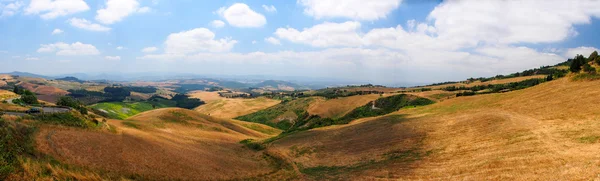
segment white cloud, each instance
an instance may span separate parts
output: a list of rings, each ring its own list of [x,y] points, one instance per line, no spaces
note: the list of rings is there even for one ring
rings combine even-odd
[[[255,44],[258,42],[254,40],[250,43]]]
[[[64,33],[64,31],[60,29],[54,29],[51,34],[54,35]]]
[[[121,57],[119,56],[105,56],[104,58],[107,60],[113,60],[114,61],[121,60]]]
[[[360,29],[361,25],[359,22],[350,21],[342,23],[333,23],[327,22],[299,31],[293,28],[278,28],[274,34],[281,39],[285,39],[292,42],[297,43],[307,44],[316,47],[324,47],[343,46],[356,47],[362,45],[362,41],[360,35],[356,32]]]
[[[366,1],[362,0],[346,0],[342,1],[334,0],[298,0],[297,3],[305,7],[304,13],[317,19],[326,18],[339,18],[337,17],[347,18],[355,20],[376,20],[386,18],[392,10],[397,9],[403,0],[370,0]]]
[[[241,3],[236,3],[227,8],[223,7],[216,11],[216,13],[222,16],[231,26],[240,27],[249,27],[253,28],[257,27],[261,27],[266,24],[267,20],[263,15],[252,10],[248,5]]]
[[[280,39],[279,41],[277,38],[271,37],[267,37],[269,38],[265,38],[265,41],[274,45],[281,45]]]
[[[489,44],[537,43],[548,43],[561,41],[569,37],[577,34],[573,27],[574,24],[586,24],[591,23],[591,16],[600,17],[600,11],[597,10],[600,5],[600,1],[585,0],[577,1],[549,0],[517,0],[515,1],[446,1],[436,7],[429,15],[428,19],[434,20],[434,24],[440,39],[455,39],[465,45],[472,46],[478,45],[482,43]]]
[[[273,5],[267,6],[269,5],[262,5],[263,9],[268,12],[277,12],[277,10]]]
[[[148,12],[151,10],[149,7],[145,7],[139,8],[139,2],[136,0],[107,0],[105,7],[106,8],[97,10],[97,14],[95,18],[98,21],[104,24],[112,24],[120,21],[124,18],[128,16],[133,13],[143,13]]]
[[[152,11],[153,10],[149,7],[144,7],[140,8],[136,11],[139,13],[147,13]]]
[[[165,42],[165,49],[166,53],[171,54],[185,54],[204,51],[217,52],[225,52],[231,50],[237,42],[236,40],[231,40],[231,38],[224,38],[216,40],[215,38],[215,34],[209,30],[205,28],[198,28],[196,29],[170,34]]]
[[[72,26],[83,29],[91,31],[109,31],[112,29],[102,25],[93,23],[85,19],[73,18],[72,17],[69,21]]]
[[[26,58],[24,59],[26,60],[41,60],[37,57],[28,57]]]
[[[147,48],[143,48],[141,51],[145,53],[149,53],[157,51],[159,49],[156,47],[145,47]]]
[[[594,51],[598,51],[598,48],[593,47],[589,47],[581,46],[582,47],[572,48],[567,49],[565,53],[563,54],[568,58],[572,58],[576,56],[577,55],[584,55],[582,56],[587,57]]]
[[[23,2],[21,1],[11,2],[13,3],[4,4],[0,3],[0,18],[3,17],[8,17],[12,16],[18,12],[21,8],[23,6]]]
[[[76,42],[71,44],[69,44],[62,42],[56,42],[58,43],[50,44],[42,44],[40,48],[36,51],[39,53],[51,53],[56,52],[56,55],[70,56],[79,55],[97,55],[101,53],[96,49],[96,47],[90,44],[84,44],[80,42]]]
[[[224,27],[225,23],[223,21],[219,20],[214,20],[210,23],[211,25],[212,26],[216,28],[220,28]]]
[[[121,50],[126,49],[122,46],[120,46],[116,47],[117,50]]]
[[[82,0],[32,0],[28,6],[25,10],[25,14],[40,14],[41,18],[46,19],[53,19],[60,16],[64,16],[77,13],[82,12],[89,10],[89,6]]]

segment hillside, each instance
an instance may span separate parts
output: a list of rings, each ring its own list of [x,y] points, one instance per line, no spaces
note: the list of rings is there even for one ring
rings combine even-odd
[[[359,95],[339,98],[335,99],[318,99],[309,106],[307,110],[309,114],[313,115],[317,115],[324,118],[339,118],[343,116],[351,111],[356,108],[364,105],[381,97],[379,94],[370,94],[366,95]],[[395,94],[383,94],[383,98],[389,96]]]
[[[585,81],[573,82],[568,79],[561,79],[530,88],[506,93],[456,98],[428,106],[401,110],[391,115],[356,120],[347,125],[342,125],[320,128],[288,136],[274,142],[268,147],[273,151],[279,152],[295,162],[302,172],[312,179],[358,179],[443,180],[469,179],[478,180],[555,180],[587,180],[597,178],[600,168],[596,163],[600,162],[600,158],[596,152],[600,147],[600,126],[594,118],[600,114],[597,103],[600,99],[599,92],[600,81]]]
[[[117,127],[118,132],[114,133],[55,127],[45,127],[37,135],[37,148],[43,153],[47,154],[64,163],[76,166],[83,166],[94,169],[96,173],[104,173],[104,177],[112,175],[123,178],[170,180],[194,180],[237,179],[258,176],[272,171],[271,163],[263,158],[263,154],[251,150],[238,143],[242,140],[250,138],[255,139],[261,139],[272,136],[244,126],[258,128],[277,134],[277,131],[269,131],[268,127],[246,123],[241,125],[231,121],[211,117],[189,110],[174,108],[155,110],[143,113],[124,121],[110,120],[109,123]]]
[[[233,118],[244,115],[256,112],[262,110],[280,103],[280,101],[263,97],[247,99],[245,98],[226,98],[219,96],[218,92],[210,92],[198,91],[188,94],[194,98],[198,98],[206,102],[206,104],[200,106],[195,109],[197,111],[204,114],[208,114],[215,117],[224,118]]]

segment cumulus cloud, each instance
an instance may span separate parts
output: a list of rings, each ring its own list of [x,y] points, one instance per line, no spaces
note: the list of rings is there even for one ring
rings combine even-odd
[[[105,56],[106,61],[107,60],[111,60],[116,61],[117,60],[121,60],[121,57],[119,56]]]
[[[117,50],[121,50],[126,49],[122,46],[120,46],[116,47]]]
[[[102,25],[93,23],[85,19],[75,18],[71,18],[69,21],[70,24],[75,27],[91,31],[100,31],[102,32],[111,30],[111,28],[106,27]]]
[[[567,49],[564,54],[566,57],[571,58],[575,57],[577,55],[583,55],[584,57],[588,57],[592,52],[597,51],[598,51],[598,48],[593,47],[589,47],[581,46],[582,47],[571,48]]]
[[[131,14],[136,13],[142,13],[149,12],[151,9],[148,7],[144,7],[140,8],[138,0],[107,0],[104,8],[97,10],[97,14],[95,18],[98,21],[104,24],[112,24],[120,21]]]
[[[23,3],[22,1],[15,1],[17,2],[13,2],[6,4],[0,3],[0,18],[3,17],[7,17],[12,16],[18,12],[24,4]]]
[[[85,55],[97,55],[101,53],[96,49],[96,47],[90,44],[84,44],[80,42],[76,42],[71,44],[63,43],[65,42],[56,42],[58,43],[50,44],[42,44],[41,47],[36,51],[39,53],[51,53],[56,52],[56,55],[66,56]]]
[[[248,5],[241,3],[236,3],[227,8],[223,7],[219,9],[216,13],[223,17],[231,26],[238,27],[250,28],[261,27],[266,24],[267,20],[263,15],[252,10]]]
[[[35,60],[33,61],[37,60],[41,60],[37,57],[28,57],[24,59],[27,60]]]
[[[141,51],[145,53],[149,53],[157,51],[159,49],[156,47],[145,47],[147,48],[143,48]]]
[[[277,9],[272,5],[268,6],[270,5],[262,5],[263,9],[268,12],[277,12]]]
[[[64,16],[77,13],[82,12],[89,10],[89,7],[84,0],[32,0],[28,6],[25,10],[25,14],[31,14],[35,15],[40,14],[40,17],[44,19],[53,19],[60,16]]]
[[[54,35],[63,33],[64,31],[60,29],[54,29],[51,34]]]
[[[265,38],[265,41],[274,45],[281,45],[280,39],[279,41],[277,38],[271,37],[267,37],[269,38]]]
[[[386,18],[392,10],[397,9],[403,0],[371,0],[367,1],[361,0],[346,0],[342,1],[332,0],[298,0],[297,3],[304,7],[304,13],[317,19],[326,18],[347,18],[355,20],[376,20]]]
[[[514,1],[446,1],[439,5],[429,14],[428,19],[433,20],[438,36],[442,39],[454,39],[461,42],[464,45],[475,46],[482,43],[489,44],[539,43],[548,43],[561,41],[569,37],[577,34],[573,27],[576,24],[587,24],[591,22],[591,17],[600,17],[600,11],[592,7],[600,7],[600,1],[585,0],[577,1],[547,0],[518,0]]]
[[[230,38],[215,39],[215,34],[209,30],[205,28],[197,28],[192,30],[176,33],[170,34],[165,42],[166,53],[173,54],[185,54],[204,51],[215,52],[225,52],[231,50],[237,41]]]
[[[360,29],[361,25],[359,22],[351,21],[341,23],[333,23],[327,22],[313,26],[314,27],[307,28],[301,31],[293,28],[278,28],[274,34],[281,39],[284,39],[292,42],[297,43],[305,44],[317,47],[322,47],[345,46],[354,47],[362,45],[362,42],[361,38],[357,32]]]
[[[210,21],[212,22],[210,23],[212,27],[216,28],[220,28],[224,27],[225,23],[223,21],[219,20],[212,20],[214,21]]]

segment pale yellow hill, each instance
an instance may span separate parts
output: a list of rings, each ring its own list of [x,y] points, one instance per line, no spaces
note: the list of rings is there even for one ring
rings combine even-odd
[[[246,139],[264,139],[280,132],[266,126],[250,123],[239,124],[239,122],[210,117],[190,110],[175,108],[152,110],[123,121],[111,120],[108,122],[117,127],[118,133],[57,127],[45,127],[37,134],[37,147],[41,152],[52,156],[63,163],[94,169],[98,173],[102,172],[127,177],[135,175],[136,179],[147,180],[208,180],[241,179],[269,173],[273,170],[269,161],[263,158],[262,153],[251,150],[243,146],[240,141]]]
[[[600,81],[588,82],[572,82],[565,78],[526,89],[506,93],[461,97],[440,102],[429,106],[407,109],[385,116],[357,120],[347,125],[326,127],[291,135],[271,143],[269,150],[280,153],[296,164],[308,179],[375,180],[384,179],[403,180],[598,180],[600,171],[600,123],[597,118],[600,113]]]
[[[195,91],[197,92],[190,93],[191,97],[198,98],[206,102],[206,104],[202,105],[195,109],[197,111],[204,114],[208,114],[214,117],[225,118],[234,118],[240,116],[249,114],[275,105],[281,102],[278,100],[270,99],[263,97],[249,99],[241,98],[224,98],[219,96],[217,92],[213,92]]]

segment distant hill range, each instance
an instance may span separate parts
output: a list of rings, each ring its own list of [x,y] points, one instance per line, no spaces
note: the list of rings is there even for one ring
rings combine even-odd
[[[64,81],[75,82],[83,83],[86,82],[75,77],[67,76],[67,77],[55,79],[56,80],[60,80]]]

